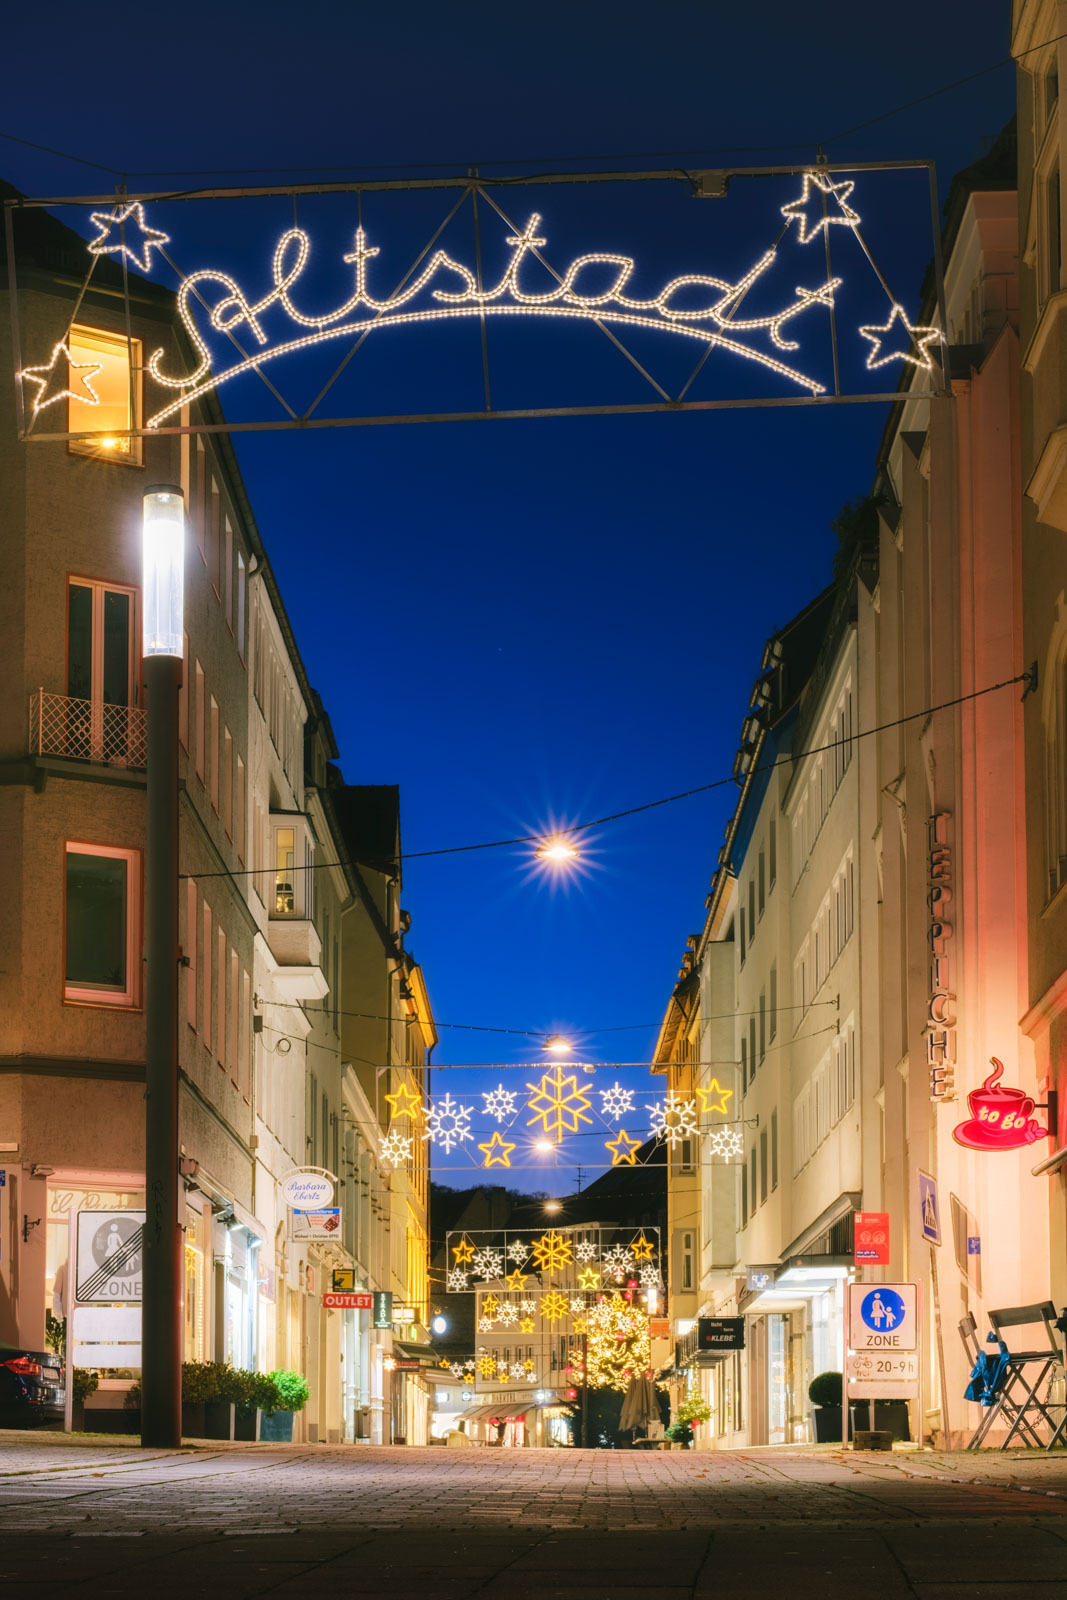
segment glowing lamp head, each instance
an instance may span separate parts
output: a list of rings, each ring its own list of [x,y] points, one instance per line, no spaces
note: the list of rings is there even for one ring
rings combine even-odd
[[[554,835],[542,841],[537,850],[537,856],[540,861],[553,866],[561,866],[579,858],[579,852],[576,846],[563,836]]]
[[[543,1042],[542,1048],[545,1052],[559,1056],[570,1054],[573,1048],[570,1042],[564,1037],[555,1033]]]
[[[184,539],[185,512],[183,490],[173,485],[157,485],[146,488],[143,498],[143,652],[145,656],[183,657]]]
[[[448,1320],[444,1315],[438,1313],[433,1316],[431,1323],[431,1330],[435,1336],[439,1337],[446,1333],[449,1325]]]
[[[551,1214],[555,1214],[561,1211],[562,1208],[561,1201],[551,1199],[544,1202],[544,1212]]]
[[[547,1138],[540,1138],[534,1142],[534,1150],[540,1153],[552,1153],[555,1147],[551,1140]]]

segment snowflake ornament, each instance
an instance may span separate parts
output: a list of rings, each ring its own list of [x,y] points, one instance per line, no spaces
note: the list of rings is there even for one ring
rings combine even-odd
[[[585,1302],[583,1297],[577,1296],[570,1299],[570,1309],[573,1314],[582,1314],[585,1310]]]
[[[446,1281],[449,1292],[461,1292],[467,1290],[469,1286],[469,1274],[461,1268],[452,1268],[448,1272]]]
[[[475,1252],[471,1265],[475,1275],[484,1279],[493,1279],[501,1276],[503,1269],[502,1253],[498,1250],[488,1248],[484,1248]]]
[[[474,1106],[465,1106],[453,1100],[450,1092],[430,1104],[426,1112],[427,1129],[422,1138],[438,1144],[447,1155],[456,1145],[473,1138],[470,1126],[470,1120],[474,1110]]]
[[[479,1320],[478,1327],[480,1332],[491,1332],[494,1325],[492,1319],[483,1317]]]
[[[658,1288],[660,1285],[660,1275],[658,1269],[653,1266],[643,1266],[639,1272],[639,1279],[640,1285],[644,1288]]]
[[[556,1270],[565,1266],[573,1260],[573,1251],[570,1239],[552,1228],[533,1243],[532,1252],[537,1268],[543,1272]]]
[[[449,1370],[456,1379],[461,1379],[466,1369],[465,1364],[457,1361],[449,1364]]]
[[[522,1379],[526,1375],[524,1362],[513,1362],[510,1368],[510,1374],[513,1379]]]
[[[516,1093],[506,1090],[502,1084],[493,1090],[482,1095],[486,1114],[499,1123],[503,1123],[506,1119],[515,1115],[517,1111],[517,1098]]]
[[[413,1137],[402,1135],[398,1130],[392,1130],[380,1139],[380,1157],[394,1168],[398,1168],[412,1158],[413,1150]]]
[[[708,1144],[711,1154],[727,1161],[742,1154],[744,1141],[739,1129],[721,1126],[708,1134]]]
[[[592,1118],[586,1114],[592,1108],[589,1094],[573,1074],[564,1075],[559,1066],[544,1074],[538,1085],[528,1083],[527,1088],[532,1092],[526,1107],[534,1114],[527,1119],[530,1126],[540,1120],[545,1134],[560,1143],[565,1133],[579,1133],[581,1122],[592,1124]]]
[[[587,1241],[583,1241],[576,1246],[575,1253],[577,1260],[582,1263],[587,1263],[596,1259],[598,1252],[598,1247],[594,1243]]]
[[[613,1276],[620,1282],[632,1265],[632,1254],[623,1246],[619,1245],[611,1248],[603,1255],[602,1262],[605,1274]]]
[[[542,1315],[546,1320],[555,1321],[561,1319],[567,1314],[568,1308],[567,1298],[561,1292],[553,1290],[545,1294],[542,1299]]]
[[[608,1089],[599,1091],[602,1103],[602,1114],[614,1120],[619,1120],[634,1107],[634,1092],[621,1086],[617,1081]]]
[[[522,1240],[513,1240],[508,1243],[506,1252],[508,1260],[520,1264],[528,1258],[529,1248]]]
[[[519,1308],[510,1302],[503,1302],[499,1309],[498,1321],[507,1328],[514,1325],[519,1321]]]
[[[496,1359],[487,1355],[480,1358],[477,1364],[478,1373],[484,1378],[490,1378],[495,1375],[497,1366]]]
[[[520,1308],[524,1315],[530,1316],[536,1311],[536,1301],[529,1297],[521,1302]]]
[[[672,1148],[686,1138],[696,1135],[698,1130],[696,1101],[670,1092],[664,1100],[652,1106],[650,1117],[653,1134],[662,1139]]]

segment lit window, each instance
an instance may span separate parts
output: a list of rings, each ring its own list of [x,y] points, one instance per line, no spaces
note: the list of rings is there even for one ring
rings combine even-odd
[[[66,849],[66,904],[65,999],[76,1002],[133,1006],[138,1002],[136,983],[140,968],[140,857],[137,851],[68,842]]]
[[[84,378],[99,403],[92,405],[73,400],[68,401],[68,430],[72,432],[92,431],[93,438],[69,441],[71,452],[140,465],[142,457],[141,439],[128,437],[128,431],[139,419],[142,363],[141,341],[116,334],[74,325],[70,330],[68,345],[72,367],[99,367],[98,371],[88,373]],[[132,352],[133,384],[131,393],[130,360]],[[131,397],[135,408],[131,422]],[[80,386],[72,385],[77,394]]]
[[[313,873],[314,845],[304,815],[297,813],[274,813],[272,817],[272,870],[274,875],[273,896],[270,915],[276,917],[312,918],[314,914],[314,892]]]

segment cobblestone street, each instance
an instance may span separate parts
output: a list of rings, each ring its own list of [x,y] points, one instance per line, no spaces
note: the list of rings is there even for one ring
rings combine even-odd
[[[756,1599],[848,1595],[941,1600],[1067,1597],[1067,1456],[874,1454],[768,1449],[724,1454],[215,1446],[154,1453],[126,1443],[0,1435],[0,1588],[6,1600],[55,1595],[221,1595],[227,1599],[378,1594],[464,1600],[468,1597],[634,1597],[674,1600],[742,1589]]]

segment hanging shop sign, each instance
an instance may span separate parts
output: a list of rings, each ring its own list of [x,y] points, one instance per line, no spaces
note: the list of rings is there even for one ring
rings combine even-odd
[[[356,1291],[355,1269],[351,1267],[335,1269],[331,1272],[331,1290],[336,1293],[347,1293]]]
[[[335,1194],[333,1179],[317,1171],[300,1170],[289,1174],[281,1183],[280,1187],[282,1196],[287,1206],[294,1210],[311,1211],[330,1206]]]
[[[1031,1115],[1035,1108],[1035,1101],[1021,1089],[1005,1085],[1000,1081],[1004,1071],[1003,1063],[993,1056],[990,1063],[994,1069],[981,1086],[966,1095],[972,1118],[952,1129],[954,1140],[967,1148],[984,1151],[1001,1151],[1022,1148],[1049,1136],[1049,1129]]]
[[[925,1027],[930,1090],[930,1098],[935,1101],[955,1098],[956,1029],[955,996],[951,989],[949,946],[954,932],[947,913],[952,897],[952,853],[948,838],[949,814],[942,812],[930,817],[927,828],[927,891],[929,962],[929,994]]]
[[[392,1329],[392,1291],[378,1291],[372,1293],[372,1321],[375,1329]]]
[[[701,1317],[698,1321],[697,1336],[697,1346],[699,1351],[728,1351],[743,1350],[745,1346],[745,1319],[741,1317],[735,1318],[723,1318]]]
[[[329,1207],[315,1210],[293,1210],[291,1214],[290,1236],[293,1241],[327,1240],[339,1237],[341,1228],[341,1208]]]
[[[322,1304],[325,1309],[347,1309],[368,1310],[372,1309],[373,1297],[370,1292],[325,1292],[322,1297]]]
[[[102,1212],[95,1211],[78,1211],[76,1218],[76,1250],[75,1301],[85,1304],[108,1304],[139,1303],[142,1298],[143,1247],[146,1212],[142,1210],[116,1210]]]
[[[889,1213],[857,1212],[854,1217],[854,1260],[857,1265],[887,1265],[889,1261]]]
[[[397,1323],[412,1323],[418,1320],[415,1308],[410,1305],[394,1305],[392,1309],[392,1322]]]

